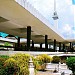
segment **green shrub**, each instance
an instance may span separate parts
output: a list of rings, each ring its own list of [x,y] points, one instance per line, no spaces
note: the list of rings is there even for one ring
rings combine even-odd
[[[0,55],[0,58],[8,59],[9,57],[10,56],[4,55]]]
[[[39,70],[45,70],[46,66],[46,63],[49,63],[51,61],[51,57],[49,55],[45,54],[40,54],[42,55],[38,55],[36,58],[36,62],[37,62],[36,68]]]
[[[4,70],[4,66],[3,68],[4,62],[7,61],[3,58],[0,58],[0,75],[5,75],[4,72],[5,74]]]
[[[0,67],[0,75],[9,75],[10,74],[10,75],[13,75],[14,72],[13,71],[16,71],[16,66],[14,65],[15,61],[13,61],[14,59],[13,60],[9,58],[9,59],[5,60],[4,58],[1,58],[2,62],[0,61],[1,62],[0,64],[1,64],[1,67]],[[13,63],[14,62],[14,63]],[[13,64],[12,63],[13,63]]]
[[[61,62],[62,63],[66,63],[66,59],[62,59]]]
[[[0,56],[3,58],[0,58],[1,62],[0,60],[1,63],[0,64],[2,65],[2,69],[0,66],[1,70],[0,68],[0,75],[29,75],[29,61],[30,55],[26,54],[16,54],[12,56],[8,59],[7,60],[8,56]],[[6,59],[6,60],[5,61],[5,59]]]
[[[1,68],[0,71],[0,75],[6,75],[4,68]]]
[[[28,54],[16,54],[13,56],[11,57],[14,58],[16,60],[19,67],[20,68],[19,75],[29,75],[29,71],[28,66],[29,68],[29,63],[30,55]]]
[[[4,46],[10,46],[12,45],[8,42],[6,42],[5,41]]]
[[[0,70],[2,68],[6,59],[2,58],[0,58]]]
[[[4,71],[6,75],[14,75],[14,74],[18,75],[19,70],[19,66],[17,64],[16,60],[12,58],[7,59],[4,63]]]
[[[60,57],[58,56],[53,56],[52,64],[53,63],[59,63],[60,59]]]
[[[66,61],[66,63],[69,69],[72,70],[73,74],[75,75],[75,57],[69,57]]]
[[[6,55],[0,55],[0,69],[2,65],[3,66],[5,61],[10,57]]]
[[[38,67],[40,66],[38,63],[38,62],[37,58],[36,58],[32,56],[33,63],[35,71],[35,74],[37,69],[38,71]]]
[[[38,55],[36,58],[39,62],[40,64],[49,63],[51,61],[51,57],[49,55],[45,54],[40,54],[42,55]]]

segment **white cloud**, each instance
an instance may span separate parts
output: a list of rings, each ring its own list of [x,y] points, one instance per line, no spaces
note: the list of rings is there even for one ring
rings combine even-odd
[[[65,24],[65,26],[63,28],[65,32],[67,32],[71,31],[71,28],[69,24]]]
[[[72,4],[72,0],[65,0],[68,5],[71,5]]]

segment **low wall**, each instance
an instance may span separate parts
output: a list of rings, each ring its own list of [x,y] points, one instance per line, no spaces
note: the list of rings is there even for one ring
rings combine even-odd
[[[41,52],[37,51],[39,52],[33,51],[0,51],[0,55],[10,55],[18,53],[25,53],[30,54],[34,56],[36,56],[40,54],[47,54],[51,56],[51,55],[54,56],[75,56],[75,52],[71,53],[71,52],[66,53],[62,52]]]
[[[45,54],[52,55],[56,55],[63,54],[63,52],[41,52],[29,51],[0,51],[0,55],[10,55],[18,53],[25,53],[30,54],[35,56],[41,54]]]

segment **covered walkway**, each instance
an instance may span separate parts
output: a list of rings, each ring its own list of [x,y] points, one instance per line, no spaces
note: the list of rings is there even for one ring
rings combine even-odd
[[[30,50],[33,51],[52,51],[54,52],[59,50],[60,52],[62,51],[66,51],[65,49],[67,48],[67,50],[72,51],[73,51],[73,47],[74,40],[65,40],[64,36],[62,36],[58,30],[53,26],[51,26],[49,22],[45,19],[45,17],[40,14],[35,8],[33,8],[31,4],[25,1],[25,2],[24,6],[20,5],[21,4],[17,1],[19,0],[14,1],[16,0],[2,0],[0,3],[0,32],[4,32],[11,35],[16,36],[18,36],[17,40],[16,44],[17,42],[17,45],[15,44],[17,46],[13,46],[15,47],[15,50],[30,51]],[[21,43],[20,38],[24,38],[28,40],[26,42],[22,42],[24,43],[23,46],[24,47],[23,49]],[[38,48],[34,47],[34,44],[40,44],[40,48]],[[45,48],[42,47],[42,44],[45,44]],[[68,48],[67,45],[64,44],[67,43],[65,44],[69,44]],[[31,13],[33,12],[34,14]],[[29,45],[32,44],[31,46]],[[72,41],[73,43],[71,43]],[[52,49],[51,47],[52,45]],[[22,2],[23,4],[23,1]]]

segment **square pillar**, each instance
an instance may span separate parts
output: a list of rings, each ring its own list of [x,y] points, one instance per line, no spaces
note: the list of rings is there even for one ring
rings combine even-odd
[[[20,37],[18,37],[17,40],[17,44],[15,44],[15,51],[20,51],[21,50],[20,47]]]
[[[63,44],[63,52],[65,52],[65,44]]]
[[[32,48],[34,48],[34,41],[32,39]]]
[[[70,51],[72,47],[72,43],[70,41]]]
[[[29,51],[30,50],[30,46],[31,34],[31,26],[27,26],[27,50]]]
[[[61,42],[59,42],[59,52],[61,52]]]
[[[40,43],[40,49],[42,49],[42,43]]]
[[[71,45],[71,52],[74,52],[73,43]]]
[[[20,47],[20,37],[18,37],[17,42],[17,46]]]
[[[45,49],[48,49],[48,40],[47,42],[48,37],[49,36],[45,35]]]
[[[54,51],[56,51],[56,39],[54,39]]]

